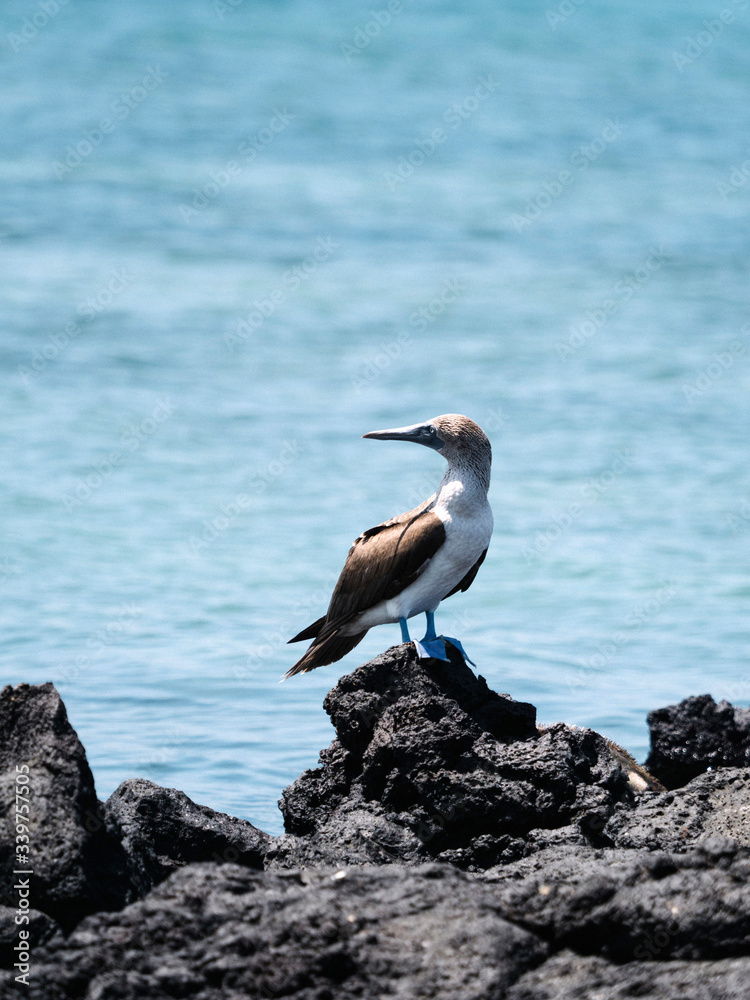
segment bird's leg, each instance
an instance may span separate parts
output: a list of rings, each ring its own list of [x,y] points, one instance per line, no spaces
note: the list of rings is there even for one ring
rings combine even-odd
[[[466,654],[460,641],[454,638],[441,635],[437,637],[434,621],[434,612],[425,612],[427,620],[427,630],[422,640],[414,642],[418,658],[433,658],[448,661],[449,658],[444,643],[449,642],[459,651],[466,662],[476,665]]]
[[[401,631],[401,638],[403,643],[407,643],[411,641],[410,637],[406,618],[401,617],[399,620]]]
[[[445,650],[445,644],[442,638],[436,635],[434,620],[434,612],[429,611],[425,612],[427,620],[427,630],[422,640],[414,642],[418,659],[436,659],[445,661],[449,660]]]
[[[428,611],[425,612],[427,621],[427,630],[422,640],[422,642],[433,640],[437,638],[434,622],[434,612]]]

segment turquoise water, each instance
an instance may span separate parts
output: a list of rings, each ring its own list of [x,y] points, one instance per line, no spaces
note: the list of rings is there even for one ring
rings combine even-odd
[[[277,796],[332,738],[321,699],[340,675],[398,640],[398,626],[377,628],[345,661],[278,686],[299,651],[284,641],[322,612],[349,545],[359,531],[422,500],[440,479],[443,460],[425,448],[360,440],[365,431],[463,411],[483,425],[493,440],[495,536],[473,589],[439,609],[438,626],[460,637],[491,686],[538,705],[540,720],[591,725],[645,757],[647,710],[704,691],[748,705],[750,314],[748,273],[750,185],[749,3],[529,2],[340,3],[171,0],[13,2],[3,4],[0,123],[6,152],[0,167],[2,525],[3,682],[56,682],[87,750],[102,798],[129,776],[145,776],[278,833]]]

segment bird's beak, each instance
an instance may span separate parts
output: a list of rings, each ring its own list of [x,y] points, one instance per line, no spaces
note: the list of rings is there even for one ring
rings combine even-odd
[[[406,427],[374,431],[364,434],[363,438],[382,440],[398,440],[415,442],[440,450],[445,443],[438,437],[434,425],[428,424],[417,424]]]

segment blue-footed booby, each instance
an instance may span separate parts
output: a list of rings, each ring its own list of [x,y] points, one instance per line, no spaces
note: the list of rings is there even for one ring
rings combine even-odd
[[[487,496],[490,483],[491,445],[483,430],[465,415],[445,414],[423,423],[401,428],[369,432],[363,438],[411,441],[430,447],[446,458],[448,466],[435,493],[413,509],[363,532],[352,545],[325,615],[288,641],[314,640],[303,656],[284,674],[285,678],[337,661],[357,645],[372,626],[400,622],[402,642],[410,642],[407,619],[422,613],[427,615],[427,631],[422,640],[414,642],[419,657],[448,660],[444,642],[449,641],[466,657],[459,640],[436,635],[433,616],[440,602],[459,591],[467,591],[485,558],[493,528],[493,519]]]

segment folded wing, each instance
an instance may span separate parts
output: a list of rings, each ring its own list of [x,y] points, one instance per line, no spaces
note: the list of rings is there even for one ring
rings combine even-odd
[[[341,635],[340,630],[364,611],[399,594],[418,578],[445,540],[445,530],[442,520],[430,509],[433,496],[417,508],[366,531],[355,540],[334,590],[326,615],[301,632],[291,642],[315,637],[313,643],[304,655],[284,676],[292,676],[335,661],[359,643],[368,630],[349,635]]]

